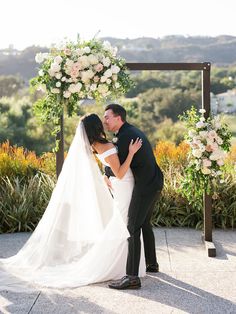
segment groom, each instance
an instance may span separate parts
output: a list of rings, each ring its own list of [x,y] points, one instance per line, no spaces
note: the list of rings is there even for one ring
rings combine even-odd
[[[159,198],[163,185],[163,175],[159,167],[156,162],[151,145],[143,132],[126,122],[126,110],[118,104],[110,104],[105,108],[104,121],[104,125],[107,130],[116,133],[117,140],[116,144],[118,148],[118,156],[122,165],[128,154],[129,146],[131,139],[135,139],[138,137],[142,139],[142,148],[135,154],[131,164],[131,169],[134,175],[135,183],[131,200],[128,212],[128,228],[130,235],[128,242],[128,254],[126,268],[126,276],[117,281],[111,283],[109,287],[115,289],[136,289],[141,287],[140,277],[138,277],[139,269],[141,247],[140,236],[142,229],[146,264],[146,272],[158,272],[159,268],[156,258],[155,245],[155,239],[150,221],[155,204]],[[105,167],[105,173],[108,178],[114,175],[109,167]]]

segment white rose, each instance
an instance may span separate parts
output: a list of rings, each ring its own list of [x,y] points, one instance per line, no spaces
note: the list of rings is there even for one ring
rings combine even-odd
[[[117,88],[121,87],[120,86],[120,85],[117,81],[115,84],[116,89]]]
[[[81,49],[80,48],[76,49],[76,52],[78,56],[82,56],[84,53],[85,52]]]
[[[51,69],[49,69],[48,72],[51,77],[53,77],[57,74]]]
[[[91,53],[88,57],[88,59],[91,65],[99,64],[97,63],[99,62],[97,57],[92,54]]]
[[[112,65],[111,68],[112,73],[117,74],[120,70],[120,68],[116,65]]]
[[[217,133],[214,131],[216,130],[212,130],[208,132],[209,138],[216,138],[217,137]]]
[[[205,123],[201,121],[200,121],[196,123],[196,128],[200,128],[205,127]]]
[[[91,49],[87,46],[83,48],[84,53],[90,53]]]
[[[58,64],[60,64],[62,61],[63,60],[61,56],[57,56],[54,58],[54,62]]]
[[[57,88],[52,88],[51,91],[52,93],[56,94],[60,93],[60,90]]]
[[[102,76],[100,79],[100,80],[102,83],[106,82],[107,78],[106,76]]]
[[[81,66],[81,69],[84,69],[89,67],[90,65],[90,63],[88,57],[84,55],[85,56],[82,56],[78,58],[78,62]]]
[[[51,67],[51,70],[55,72],[59,72],[61,69],[60,65],[56,63],[52,63],[50,69]]]
[[[207,111],[204,109],[200,109],[199,112],[203,114]]]
[[[64,99],[65,98],[69,98],[71,96],[71,92],[69,91],[64,91],[63,94]]]
[[[72,67],[74,63],[73,60],[69,59],[67,59],[66,62],[66,66],[68,67]]]
[[[104,76],[109,77],[113,76],[112,75],[112,71],[109,69],[108,69],[104,72]]]
[[[107,84],[111,84],[112,80],[111,82],[111,79],[107,79],[106,82]]]
[[[211,174],[211,170],[208,168],[202,168],[201,170],[203,174]]]
[[[87,70],[86,72],[88,76],[90,79],[94,77],[95,73],[90,69],[91,70]]]
[[[196,157],[196,158],[200,158],[202,156],[202,152],[200,150],[196,149],[192,151],[192,155]]]
[[[201,152],[205,152],[205,145],[201,144],[200,146],[199,144],[199,149]]]
[[[71,93],[75,93],[76,91],[75,84],[71,84],[68,89],[69,92]]]
[[[57,88],[61,87],[61,82],[57,82],[56,85],[56,87],[59,87]]]
[[[222,159],[218,159],[220,160],[217,160],[217,164],[220,166],[223,166],[224,165],[224,161]]]
[[[105,58],[103,58],[102,62],[104,66],[109,67],[111,63],[110,59],[107,57]]]
[[[42,63],[44,61],[45,57],[44,53],[39,52],[39,53],[36,54],[35,59],[36,63]]]
[[[94,76],[94,72],[91,70],[87,70],[89,71],[85,71],[81,72],[81,79],[84,83],[88,83],[90,79]]]
[[[104,84],[99,84],[98,87],[98,92],[102,94],[104,94],[108,92],[108,86]]]
[[[92,91],[95,91],[97,88],[97,84],[92,84],[90,87],[91,92]]]
[[[39,70],[38,74],[40,75],[38,76],[43,76],[44,75],[44,71],[42,70],[43,69]]]
[[[79,93],[82,87],[82,85],[79,81],[77,84],[71,84],[68,89],[69,92],[74,93]]]
[[[213,164],[212,163],[209,159],[205,158],[206,159],[203,159],[202,163],[203,161],[203,166],[204,168],[209,167]]]
[[[61,79],[62,75],[62,73],[58,72],[60,73],[56,73],[55,77],[58,79]]]
[[[75,85],[76,92],[79,92],[81,90],[82,86],[83,85],[79,82],[76,84]]]
[[[62,83],[63,82],[66,81],[66,77],[65,76],[61,78]]]
[[[224,159],[225,155],[225,153],[223,151],[219,150],[215,150],[215,152],[214,150],[210,156],[210,160],[215,160]]]

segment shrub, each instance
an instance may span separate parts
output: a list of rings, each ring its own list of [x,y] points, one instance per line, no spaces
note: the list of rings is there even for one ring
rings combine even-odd
[[[54,186],[54,182],[49,175],[43,174],[37,174],[26,180],[24,178],[4,176],[0,178],[0,233],[7,233],[21,231],[33,231],[41,218],[48,203]]]

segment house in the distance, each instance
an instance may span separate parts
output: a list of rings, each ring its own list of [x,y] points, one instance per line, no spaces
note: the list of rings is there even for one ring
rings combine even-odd
[[[215,94],[211,94],[211,104],[212,112],[215,113],[221,113],[236,114],[236,89],[232,90],[229,90],[226,92],[219,94],[213,95]]]

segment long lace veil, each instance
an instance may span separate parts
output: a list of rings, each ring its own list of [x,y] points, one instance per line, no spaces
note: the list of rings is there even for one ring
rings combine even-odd
[[[44,214],[37,227],[26,243],[15,256],[5,259],[0,259],[0,286],[4,286],[4,277],[1,269],[8,270],[15,275],[30,281],[41,267],[45,269],[70,264],[82,258],[102,235],[106,227],[113,215],[113,201],[109,191],[105,184],[98,166],[92,153],[82,122],[80,122],[64,163],[62,170],[52,194],[50,201],[46,209]]]

